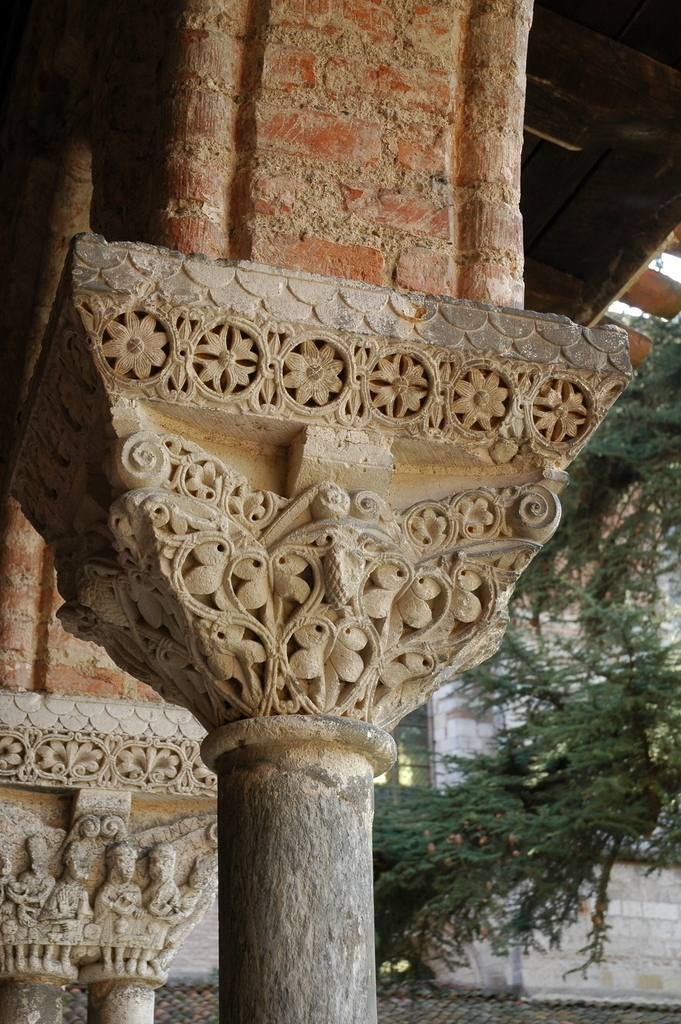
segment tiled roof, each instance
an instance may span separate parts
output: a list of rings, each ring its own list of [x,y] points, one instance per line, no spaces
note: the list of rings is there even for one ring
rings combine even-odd
[[[681,1024],[681,1006],[588,1003],[530,1002],[507,997],[486,997],[482,995],[444,990],[438,993],[428,991],[410,996],[399,995],[378,999],[378,1024]],[[218,1024],[217,984],[175,984],[159,989],[156,994],[155,1024]],[[70,985],[65,994],[63,1024],[86,1024],[87,991]]]
[[[531,1002],[510,997],[486,997],[482,995],[456,992],[432,998],[393,998],[379,1001],[378,1024],[681,1024],[681,1007],[602,1003]]]

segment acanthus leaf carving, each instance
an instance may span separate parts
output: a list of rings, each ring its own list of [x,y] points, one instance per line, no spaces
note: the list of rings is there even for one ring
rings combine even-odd
[[[77,786],[118,787],[180,793],[203,792],[212,795],[215,791],[215,776],[200,764],[199,743],[190,740],[162,741],[151,738],[127,741],[124,737],[100,735],[93,739],[90,733],[62,732],[56,730],[14,729],[3,727],[0,731],[0,760],[0,779],[35,785],[43,784]]]
[[[481,487],[439,502],[425,501],[395,515],[380,496],[367,491],[350,494],[336,484],[318,484],[288,502],[266,492],[254,492],[218,459],[211,459],[212,487],[202,499],[186,486],[193,465],[205,466],[206,452],[174,436],[145,433],[119,441],[120,477],[131,483],[130,462],[135,461],[137,484],[113,504],[109,523],[118,564],[88,560],[78,573],[79,602],[95,615],[97,634],[125,665],[127,651],[156,679],[172,699],[191,708],[208,729],[238,717],[293,713],[333,713],[388,725],[411,709],[441,672],[459,664],[474,633],[484,629],[499,636],[508,596],[519,571],[559,525],[561,479],[504,488]],[[128,778],[141,770],[141,760],[129,750],[125,755]],[[79,614],[71,605],[65,615]]]

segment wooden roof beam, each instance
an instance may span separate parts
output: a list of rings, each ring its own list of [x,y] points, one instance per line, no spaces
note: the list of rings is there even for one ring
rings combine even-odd
[[[663,273],[648,268],[621,298],[625,303],[638,308],[647,313],[667,319],[671,319],[681,311],[681,284]]]
[[[581,307],[583,300],[583,281],[571,275],[531,258],[525,258],[525,308],[541,312],[550,312],[573,317]]]
[[[681,256],[681,225],[678,225],[673,232],[673,240],[669,242],[665,249],[666,253],[677,256]]]
[[[633,49],[599,34],[540,6],[536,6],[529,42],[527,73],[526,130],[568,149],[577,150],[593,144],[667,152],[681,147],[681,73]]]

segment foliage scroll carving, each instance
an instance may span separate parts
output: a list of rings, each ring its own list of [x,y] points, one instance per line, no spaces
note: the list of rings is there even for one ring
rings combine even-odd
[[[557,527],[566,469],[628,381],[627,335],[616,329],[586,329],[561,318],[421,295],[235,261],[212,261],[90,236],[77,238],[26,415],[11,487],[36,528],[55,546],[64,625],[81,637],[103,644],[120,666],[193,712],[207,730],[246,716],[331,713],[390,727],[425,700],[444,678],[490,656],[504,633],[507,602],[518,574]],[[173,781],[174,753],[151,764],[145,751],[120,750],[113,766],[99,750],[61,740],[42,757],[50,772],[96,773],[104,763],[123,778]],[[246,473],[238,471],[263,445],[277,451],[267,464],[274,476],[284,461],[288,473],[265,485],[256,454]],[[8,748],[6,763],[21,754]]]
[[[88,638],[96,635],[118,661],[162,679],[167,698],[190,707],[208,729],[246,715],[337,713],[387,726],[420,703],[443,670],[461,669],[484,642],[490,652],[502,637],[508,596],[521,569],[556,528],[560,518],[559,491],[564,473],[535,484],[464,491],[445,501],[426,501],[395,513],[383,498],[369,491],[349,492],[335,484],[320,484],[287,501],[267,492],[254,492],[228,466],[176,435],[143,432],[118,442],[118,476],[128,489],[112,506],[109,524],[118,561],[89,560],[77,572],[78,603],[67,604],[61,613],[69,628]],[[198,479],[210,482],[199,491]]]

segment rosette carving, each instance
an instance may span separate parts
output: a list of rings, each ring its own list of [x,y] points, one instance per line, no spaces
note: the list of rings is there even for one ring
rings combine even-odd
[[[102,354],[113,371],[118,376],[132,380],[147,380],[158,375],[168,358],[170,340],[166,331],[154,316],[148,313],[130,310],[107,322],[103,328]]]
[[[217,323],[200,338],[195,349],[193,368],[199,379],[206,387],[217,394],[224,395],[243,391],[251,384],[258,367],[259,355],[254,338],[246,331],[228,323]]]
[[[58,720],[51,727],[37,728],[28,721],[12,728],[5,726],[0,734],[0,778],[4,782],[43,788],[110,789],[211,798],[215,796],[216,778],[200,761],[200,741],[203,731],[193,722],[189,731],[197,738],[189,738],[173,728],[173,722],[159,711],[162,720],[153,722],[144,735],[131,735],[120,722],[115,732],[111,731],[112,719],[120,705],[106,704],[106,728],[100,730],[97,725],[102,702],[81,700],[78,708],[67,709],[64,713],[65,722],[72,723],[74,717],[83,717],[83,730],[74,730]],[[6,692],[0,701],[0,717],[20,718],[22,697]],[[87,722],[81,711],[90,704],[96,714]],[[128,713],[134,712],[136,705],[123,704]],[[154,726],[165,736],[161,741],[154,733]],[[137,719],[137,734],[142,723]],[[43,715],[42,702],[38,714]]]
[[[504,631],[507,601],[519,573],[558,526],[566,467],[591,435],[628,380],[627,337],[616,329],[584,329],[565,320],[517,310],[498,310],[443,297],[402,295],[388,289],[233,261],[218,263],[119,244],[92,237],[77,240],[37,382],[23,420],[23,436],[11,486],[30,519],[55,548],[64,625],[79,636],[102,643],[120,666],[193,712],[208,729],[247,716],[327,713],[390,726],[427,699],[439,682],[492,654]],[[56,737],[40,750],[7,748],[0,772],[23,772],[44,778],[120,779],[122,785],[193,786],[198,780],[172,748],[156,759],[142,747],[111,750],[96,739]]]
[[[584,392],[577,384],[566,379],[553,378],[542,383],[533,399],[532,412],[535,428],[546,440],[555,444],[568,443],[583,434],[589,417],[589,402]]]
[[[284,371],[282,383],[289,395],[301,406],[324,407],[343,389],[344,361],[339,358],[337,350],[330,343],[309,338],[291,348],[283,358]]]

